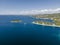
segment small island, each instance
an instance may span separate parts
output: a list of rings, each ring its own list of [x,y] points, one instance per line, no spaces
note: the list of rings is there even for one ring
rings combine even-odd
[[[14,23],[19,23],[23,21],[21,20],[12,20],[9,22]]]

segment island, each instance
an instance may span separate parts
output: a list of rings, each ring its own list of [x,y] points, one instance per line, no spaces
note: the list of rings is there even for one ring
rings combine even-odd
[[[39,15],[41,14],[37,15],[31,16],[36,19],[36,20],[31,23],[39,25],[51,26],[60,27],[60,13],[55,13],[57,14],[45,14]]]
[[[21,20],[19,20],[15,19],[17,20],[12,20],[9,22],[14,23],[19,23],[23,21]]]

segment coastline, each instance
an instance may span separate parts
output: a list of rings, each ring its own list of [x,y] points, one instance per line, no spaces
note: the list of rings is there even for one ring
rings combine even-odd
[[[49,26],[56,27],[60,27],[60,26],[55,25],[51,25],[41,24],[33,22],[31,23],[35,24],[45,26]]]

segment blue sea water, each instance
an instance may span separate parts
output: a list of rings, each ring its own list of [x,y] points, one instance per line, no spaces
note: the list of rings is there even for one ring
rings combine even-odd
[[[23,15],[19,16],[15,15],[17,16],[9,15],[10,16],[4,15],[2,16],[1,14],[0,19],[0,45],[60,45],[60,28],[59,27],[45,26],[33,24],[31,22],[35,20],[37,20],[32,18],[33,17],[27,16],[21,16]],[[9,21],[14,20],[16,19],[24,21],[21,23],[12,23]],[[27,24],[24,24],[25,23]]]

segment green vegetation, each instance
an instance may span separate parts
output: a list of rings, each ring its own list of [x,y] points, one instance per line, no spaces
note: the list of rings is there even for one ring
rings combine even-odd
[[[48,14],[36,15],[33,17],[44,18],[60,18],[60,13],[56,13],[58,14]]]
[[[34,21],[34,23],[41,24],[49,25],[53,25],[53,23],[49,22],[38,21]]]
[[[37,21],[40,25],[41,24],[43,23],[47,25],[51,25],[56,24],[54,25],[60,26],[60,13],[55,13],[57,14],[48,14],[38,15],[32,16],[36,18],[41,18],[53,20],[54,23],[53,24],[50,22],[46,22],[42,21],[41,23],[41,21]],[[36,23],[36,21],[34,22]]]
[[[9,22],[14,23],[22,22],[22,20],[12,20]]]

